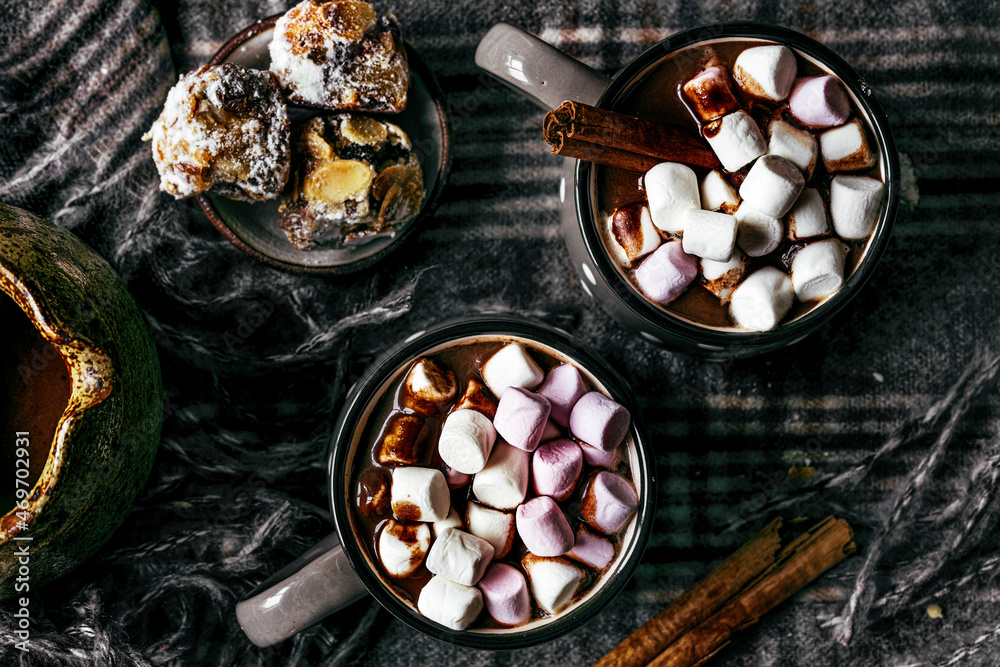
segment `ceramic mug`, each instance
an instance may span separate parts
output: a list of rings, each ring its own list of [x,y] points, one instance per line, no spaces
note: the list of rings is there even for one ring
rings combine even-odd
[[[794,344],[821,327],[845,307],[870,278],[887,245],[895,217],[900,191],[899,160],[888,122],[867,84],[845,61],[821,43],[793,30],[769,25],[736,22],[708,25],[679,32],[648,48],[612,79],[594,70],[534,36],[502,22],[490,29],[480,42],[476,54],[477,65],[547,111],[568,99],[613,110],[649,73],[687,49],[738,39],[751,44],[780,43],[792,49],[799,57],[840,79],[874,140],[885,190],[880,215],[860,262],[839,291],[808,312],[769,331],[757,332],[709,327],[674,315],[647,300],[626,278],[605,249],[599,230],[592,163],[565,158],[559,187],[562,232],[584,290],[625,327],[656,344],[707,357],[727,359],[757,355]]]
[[[163,409],[162,388],[157,355],[141,312],[112,267],[67,230],[20,209],[0,204],[0,389],[5,395],[0,410],[0,533],[0,599],[21,595],[71,570],[100,547],[124,519],[151,470],[158,443]]]
[[[625,381],[613,369],[563,332],[544,325],[509,317],[482,316],[447,324],[415,334],[375,364],[349,393],[334,432],[329,458],[328,479],[331,508],[337,531],[256,589],[254,596],[237,604],[237,618],[249,638],[260,647],[274,644],[368,594],[406,624],[437,639],[477,648],[508,649],[543,643],[568,632],[593,617],[620,591],[639,562],[649,536],[654,515],[656,486],[655,463],[642,419]],[[351,509],[355,501],[356,484],[352,481],[357,457],[371,455],[372,444],[363,438],[367,424],[385,391],[401,378],[415,359],[460,344],[496,339],[522,341],[560,361],[575,363],[590,383],[630,409],[632,420],[625,442],[626,455],[639,499],[638,510],[620,539],[616,558],[594,587],[556,616],[532,620],[528,624],[511,628],[453,630],[425,618],[388,583],[364,547],[360,546],[356,516]]]

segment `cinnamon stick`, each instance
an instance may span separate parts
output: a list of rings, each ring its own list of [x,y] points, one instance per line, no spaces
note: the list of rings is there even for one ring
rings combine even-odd
[[[546,114],[543,125],[543,136],[552,147],[552,153],[630,170],[644,172],[656,164],[666,161],[678,162],[697,167],[713,168],[719,166],[719,161],[697,136],[677,127],[572,101],[565,101],[556,109]]]
[[[630,667],[648,664],[652,667],[688,667],[701,664],[725,646],[733,633],[755,623],[765,613],[787,599],[804,586],[854,551],[853,534],[845,520],[828,517],[781,547],[782,518],[776,519],[708,576],[676,600],[596,663],[594,667]]]
[[[784,520],[779,517],[772,521],[755,536],[727,559],[705,578],[675,600],[596,663],[593,667],[638,667],[646,665],[683,634],[702,622],[774,564],[782,544],[780,533]]]

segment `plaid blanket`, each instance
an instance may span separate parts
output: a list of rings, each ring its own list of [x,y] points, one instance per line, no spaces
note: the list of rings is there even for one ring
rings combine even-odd
[[[0,24],[0,200],[47,217],[75,232],[121,272],[146,315],[160,352],[167,395],[161,447],[152,478],[123,528],[88,564],[33,596],[34,633],[29,654],[13,649],[14,607],[0,603],[0,662],[4,665],[582,665],[596,660],[708,571],[776,513],[845,516],[856,529],[860,551],[739,636],[712,665],[1000,665],[1000,606],[997,588],[1000,457],[997,393],[1000,207],[1000,8],[995,1],[688,2],[381,0],[376,5],[399,16],[407,38],[439,78],[452,110],[454,163],[441,206],[403,252],[365,272],[341,278],[300,277],[274,271],[235,250],[192,205],[160,194],[148,146],[140,142],[178,75],[205,62],[226,38],[256,20],[288,9],[286,1],[192,0],[148,4],[140,0],[29,0],[4,3]],[[477,71],[472,58],[479,37],[498,20],[521,26],[609,75],[663,36],[698,24],[743,18],[800,29],[836,50],[866,78],[890,118],[904,165],[904,197],[888,253],[864,292],[824,330],[783,353],[728,364],[663,351],[621,329],[582,292],[558,231],[558,163],[540,139],[541,112]],[[661,484],[654,536],[635,576],[621,595],[594,621],[547,645],[512,653],[468,651],[419,635],[368,599],[268,650],[252,647],[234,622],[233,607],[248,591],[329,531],[323,456],[340,400],[368,363],[405,334],[447,317],[496,309],[516,312],[565,327],[615,365],[634,387],[655,443]]]

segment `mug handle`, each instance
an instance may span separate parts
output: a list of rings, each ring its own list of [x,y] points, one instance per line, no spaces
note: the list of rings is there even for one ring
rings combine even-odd
[[[610,84],[611,79],[543,41],[537,37],[506,23],[497,23],[483,36],[476,50],[475,59],[476,65],[508,85],[536,104],[547,110],[556,109],[564,100],[573,100],[594,106]]]
[[[257,646],[266,647],[278,643],[367,595],[367,590],[351,566],[336,533],[332,533],[308,550],[304,554],[263,583],[257,590],[264,590],[235,605],[237,619],[246,636]]]

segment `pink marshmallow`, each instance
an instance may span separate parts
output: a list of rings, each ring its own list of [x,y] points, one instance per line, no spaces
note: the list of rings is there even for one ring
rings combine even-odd
[[[444,473],[447,482],[450,489],[454,490],[462,487],[469,483],[471,476],[465,473],[460,472],[450,467],[445,467]]]
[[[553,440],[562,436],[559,426],[554,423],[550,418],[547,422],[540,438],[540,442],[544,443]]]
[[[520,505],[516,512],[516,526],[518,534],[528,551],[537,556],[546,557],[560,556],[570,550],[574,543],[574,535],[564,514],[554,500],[547,496],[539,496]]]
[[[482,593],[487,611],[499,623],[513,626],[525,623],[530,619],[531,606],[527,583],[524,576],[516,567],[503,563],[497,562],[491,564],[477,585]]]
[[[631,482],[619,475],[606,471],[601,471],[595,475],[582,501],[581,514],[584,521],[593,528],[609,535],[616,533],[624,526],[635,512],[638,504],[638,496]]]
[[[617,468],[621,460],[621,448],[617,447],[607,452],[583,443],[581,446],[582,453],[587,464],[592,466],[613,469]]]
[[[797,81],[789,99],[789,109],[793,117],[804,125],[816,128],[833,127],[844,123],[850,115],[850,104],[844,91],[837,79],[831,76],[818,76]]]
[[[572,494],[581,475],[583,463],[583,455],[580,447],[577,443],[564,439],[558,439],[540,445],[533,455],[532,462],[532,473],[535,490],[537,494],[551,497],[558,502],[568,499]]]
[[[547,423],[550,411],[550,405],[547,399],[523,388],[512,386],[509,391],[504,391],[498,404],[494,425],[497,432],[507,443],[528,452],[533,452],[538,446]]]
[[[562,364],[551,369],[546,376],[541,386],[537,389],[537,393],[548,399],[551,405],[550,419],[562,426],[567,426],[569,422],[569,417],[575,402],[589,390],[578,369],[571,364]]]
[[[596,448],[610,452],[621,444],[629,428],[630,414],[626,408],[599,392],[590,392],[582,397],[575,405],[570,418],[570,430],[575,437]]]
[[[679,241],[671,241],[663,244],[646,259],[635,271],[635,279],[642,290],[650,299],[659,303],[668,303],[678,297],[693,281],[698,272],[697,258],[684,252]]]
[[[615,555],[615,545],[608,539],[591,531],[585,525],[581,525],[577,528],[574,546],[566,555],[574,559],[592,567],[597,570],[603,570],[609,565]]]

